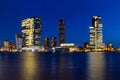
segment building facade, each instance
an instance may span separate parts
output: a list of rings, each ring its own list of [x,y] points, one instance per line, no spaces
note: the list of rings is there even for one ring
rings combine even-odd
[[[101,22],[101,17],[99,16],[93,16],[92,21],[92,26],[88,29],[90,29],[90,48],[93,49],[102,49],[103,47],[103,39],[102,28],[103,26]]]
[[[89,43],[88,42],[84,42],[84,49],[88,49],[89,47]]]
[[[63,43],[65,43],[65,23],[64,19],[60,19],[59,22],[59,45]]]
[[[46,50],[50,48],[50,39],[49,38],[45,38],[44,41],[44,47]]]
[[[21,50],[22,48],[22,35],[21,34],[17,34],[15,35],[16,43],[16,48],[17,50]]]
[[[16,44],[9,44],[9,51],[12,52],[16,51]]]
[[[42,26],[42,22],[40,17],[35,17],[33,18],[29,18],[22,20],[22,47],[29,47],[27,48],[32,47],[39,47],[41,44],[41,38]]]
[[[52,37],[51,42],[51,47],[56,47],[57,46],[56,37]]]
[[[9,51],[9,43],[6,39],[4,42],[3,52],[4,51],[10,52]]]

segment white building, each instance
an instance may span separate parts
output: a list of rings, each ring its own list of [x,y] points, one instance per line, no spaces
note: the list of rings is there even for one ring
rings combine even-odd
[[[92,21],[92,26],[88,29],[90,29],[90,48],[93,49],[102,49],[103,47],[103,40],[102,27],[103,27],[101,21],[101,17],[99,16],[93,16]]]

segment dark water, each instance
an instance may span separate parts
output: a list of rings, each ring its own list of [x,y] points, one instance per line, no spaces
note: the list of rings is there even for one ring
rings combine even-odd
[[[30,53],[0,53],[0,80],[120,80],[120,53],[60,53],[54,53],[56,54],[50,53],[32,53],[28,52]]]

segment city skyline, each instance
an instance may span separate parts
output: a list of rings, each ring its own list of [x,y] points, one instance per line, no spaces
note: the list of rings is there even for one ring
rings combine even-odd
[[[42,43],[45,37],[49,37],[56,36],[58,39],[58,23],[59,19],[63,18],[65,19],[66,27],[66,41],[68,42],[72,42],[78,44],[83,44],[84,40],[85,41],[89,42],[89,28],[91,25],[91,20],[92,16],[94,16],[98,15],[102,17],[103,29],[103,40],[106,44],[110,42],[114,44],[115,46],[119,47],[120,45],[116,45],[120,43],[120,37],[119,32],[120,30],[119,25],[120,27],[119,22],[120,17],[119,14],[120,12],[118,8],[120,2],[117,0],[108,2],[108,0],[106,1],[103,0],[95,2],[95,0],[89,1],[82,1],[73,0],[75,1],[70,0],[68,4],[68,0],[64,1],[54,1],[56,0],[48,1],[49,0],[44,1],[30,0],[28,3],[28,0],[22,1],[24,0],[19,1],[19,2],[15,0],[14,1],[10,1],[4,0],[6,1],[1,1],[0,3],[2,3],[1,6],[0,10],[1,10],[0,16],[1,18],[0,23],[1,29],[0,40],[2,41],[7,39],[7,40],[11,42],[15,42],[15,34],[17,33],[21,33],[21,20],[25,19],[26,18],[36,16],[40,16],[42,19],[43,24],[41,25],[43,26],[42,41]],[[33,6],[30,5],[34,4],[33,5]],[[73,6],[71,5],[72,3],[73,5]],[[84,2],[84,6],[83,4]],[[114,30],[114,34],[113,32]]]

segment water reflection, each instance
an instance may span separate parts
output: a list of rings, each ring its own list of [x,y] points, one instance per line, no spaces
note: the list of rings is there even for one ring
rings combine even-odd
[[[88,75],[88,80],[105,80],[105,64],[104,53],[100,52],[95,53],[94,51],[93,53],[89,53],[88,56],[88,73],[87,71]]]
[[[63,80],[61,79],[65,80],[69,80],[69,79],[68,75],[71,73],[69,73],[70,69],[69,70],[70,65],[67,65],[67,60],[65,56],[66,55],[62,55],[60,58],[59,73],[59,80]],[[71,59],[70,62],[72,63]],[[73,77],[71,76],[70,74],[71,78]],[[71,67],[73,66],[72,64]]]
[[[86,55],[81,53],[79,54],[80,53],[76,54],[78,53],[75,53],[71,54],[66,54],[60,57],[60,61],[59,65],[60,63],[60,68],[58,69],[60,72],[59,76],[59,80],[86,80],[86,60],[87,56]]]
[[[31,52],[27,53],[23,53],[17,54],[19,53],[13,54],[4,54],[0,55],[0,80],[105,80],[106,71],[105,68],[107,65],[109,66],[109,64],[105,65],[106,64],[104,58],[105,53],[60,53],[42,53],[34,53]],[[108,67],[110,69],[106,69],[109,71],[114,67]],[[112,66],[115,62],[110,62]],[[117,64],[118,65],[120,60],[119,59]],[[109,58],[108,58],[107,62],[108,60],[108,64],[109,62]],[[116,66],[115,68],[118,67],[120,66]],[[109,55],[106,56],[109,57]],[[111,60],[113,61],[113,59]]]
[[[2,61],[1,63],[2,57],[0,55],[0,80],[2,76]]]
[[[27,53],[23,53],[21,57],[22,59],[20,60],[22,60],[20,65],[21,67],[21,72],[20,70],[21,74],[21,79],[19,80],[36,80],[38,75],[37,72],[38,74],[38,70],[39,68],[40,71],[40,67],[38,68],[38,63],[37,56],[35,53],[29,52],[30,53],[25,52]]]

